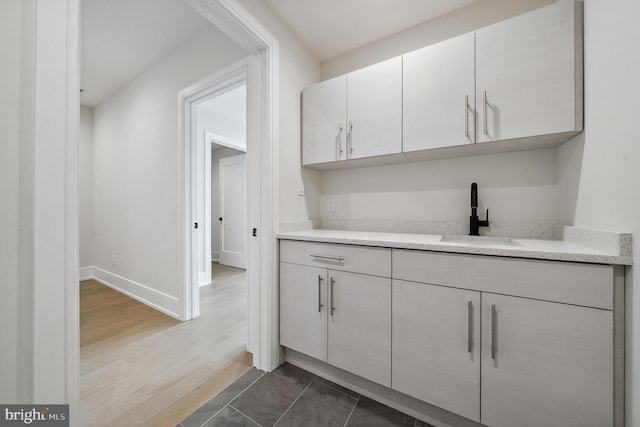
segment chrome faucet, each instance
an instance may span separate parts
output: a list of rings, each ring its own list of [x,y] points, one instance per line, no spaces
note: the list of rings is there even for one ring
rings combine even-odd
[[[480,220],[477,214],[477,207],[478,203],[477,198],[477,183],[473,182],[471,186],[471,205],[470,228],[469,235],[479,235],[479,227],[482,226],[489,227],[488,212],[488,208],[486,211],[486,220]]]

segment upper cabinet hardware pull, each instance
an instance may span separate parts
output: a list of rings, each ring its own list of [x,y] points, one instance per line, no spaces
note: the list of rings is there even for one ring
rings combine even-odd
[[[469,132],[468,113],[468,100],[469,96],[467,95],[465,95],[465,102],[464,109],[465,117],[464,115],[465,123],[465,137],[469,138]]]
[[[487,117],[487,90],[483,91],[483,133],[488,136],[488,129],[487,122],[488,124]]]

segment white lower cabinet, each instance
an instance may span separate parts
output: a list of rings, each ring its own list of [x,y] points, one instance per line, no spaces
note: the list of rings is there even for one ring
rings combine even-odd
[[[327,362],[327,313],[326,309],[327,291],[327,269],[285,263],[281,263],[280,270],[280,343],[285,346],[309,355],[323,361]]]
[[[387,278],[329,270],[329,294],[328,363],[388,387],[391,387],[391,279]]]
[[[280,333],[282,345],[399,392],[490,427],[623,427],[624,318],[624,272],[623,267],[486,256],[447,254],[424,251],[362,247],[347,245],[281,241],[280,283]]]
[[[393,337],[392,388],[399,391],[466,417],[475,421],[480,421],[480,292],[470,291],[398,280],[393,280],[393,307],[392,311]]]
[[[391,250],[387,249],[288,241],[282,241],[280,247],[280,341],[282,345],[385,386],[391,387]],[[373,272],[377,275],[359,273],[363,271]]]
[[[482,424],[494,427],[598,427],[613,426],[613,410],[613,311],[604,310],[500,295],[482,293]]]

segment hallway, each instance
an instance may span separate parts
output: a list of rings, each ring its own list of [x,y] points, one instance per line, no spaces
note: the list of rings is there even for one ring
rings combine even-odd
[[[213,285],[200,288],[201,317],[188,322],[182,323],[95,281],[81,282],[80,288],[81,426],[172,426],[252,367],[251,355],[246,352],[247,326],[247,271],[214,264]]]

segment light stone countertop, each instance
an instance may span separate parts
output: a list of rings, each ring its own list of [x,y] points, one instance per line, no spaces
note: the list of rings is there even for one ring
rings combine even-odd
[[[445,236],[454,241],[442,241],[443,235],[359,231],[312,229],[287,232],[278,234],[279,239],[356,245],[470,254],[551,260],[618,265],[632,265],[631,238],[630,233],[613,233],[567,227],[559,227],[558,231],[554,233],[565,240],[551,240],[489,237],[481,236],[478,242],[467,241],[468,237],[473,241],[473,236]],[[610,244],[602,245],[603,240]]]

